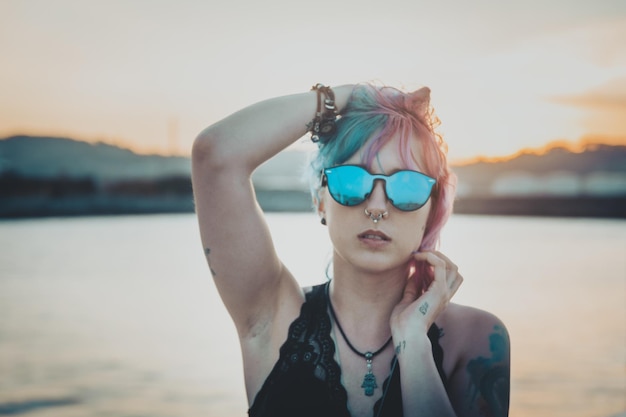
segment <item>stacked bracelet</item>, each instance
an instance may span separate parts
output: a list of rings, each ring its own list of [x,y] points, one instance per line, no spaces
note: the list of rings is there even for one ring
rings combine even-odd
[[[320,139],[320,135],[329,135],[335,132],[336,126],[335,124],[337,116],[337,112],[335,104],[335,98],[334,93],[331,88],[318,83],[310,89],[317,91],[317,108],[315,116],[313,120],[307,124],[307,131],[311,132],[311,140],[317,143]],[[323,103],[324,105],[322,110],[322,94],[324,97]]]

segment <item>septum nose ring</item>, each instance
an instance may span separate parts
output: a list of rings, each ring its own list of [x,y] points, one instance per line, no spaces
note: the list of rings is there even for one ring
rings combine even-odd
[[[366,207],[365,211],[365,215],[369,217],[375,224],[380,220],[386,218],[388,215],[388,211],[380,212],[376,214],[370,212]]]

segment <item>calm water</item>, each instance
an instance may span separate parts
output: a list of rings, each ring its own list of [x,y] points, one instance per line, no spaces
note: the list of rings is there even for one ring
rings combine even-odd
[[[245,416],[247,411],[239,349],[234,329],[219,300],[205,264],[193,215],[168,215],[10,221],[0,223],[0,415],[59,416]],[[512,337],[512,417],[603,417],[626,414],[626,221],[610,220],[455,216],[446,228],[442,250],[458,264],[466,280],[454,300],[492,311],[506,322]],[[273,214],[268,217],[279,253],[304,286],[322,281],[329,247],[326,233],[313,214]],[[306,240],[291,236],[294,230],[307,235]]]

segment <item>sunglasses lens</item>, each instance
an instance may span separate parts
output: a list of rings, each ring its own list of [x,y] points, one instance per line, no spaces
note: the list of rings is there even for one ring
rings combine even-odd
[[[425,175],[415,171],[399,171],[388,178],[386,182],[386,190],[388,198],[397,209],[404,211],[413,211],[422,207],[429,199],[435,180]]]
[[[372,192],[374,180],[379,178],[385,181],[385,190],[388,198],[394,207],[403,211],[413,211],[419,209],[428,201],[432,188],[436,180],[416,171],[402,170],[389,176],[383,175],[373,175],[360,166],[347,165],[324,169],[329,192],[335,201],[345,206],[355,206],[364,202]]]
[[[356,166],[346,165],[333,168],[329,168],[324,171],[327,178],[328,190],[332,197],[340,204],[347,206],[353,206],[361,204],[367,197],[371,191],[373,179],[363,168]]]

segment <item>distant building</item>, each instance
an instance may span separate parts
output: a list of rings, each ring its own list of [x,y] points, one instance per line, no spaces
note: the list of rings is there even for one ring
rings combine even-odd
[[[581,175],[567,171],[557,171],[540,175],[536,175],[525,171],[509,172],[496,178],[491,185],[490,191],[492,195],[501,197],[508,196],[591,196],[626,195],[626,173],[616,172],[593,172],[585,175]]]
[[[614,195],[626,195],[626,173],[622,172],[593,172],[587,175],[586,175],[582,182],[583,192],[587,195],[601,196]]]

